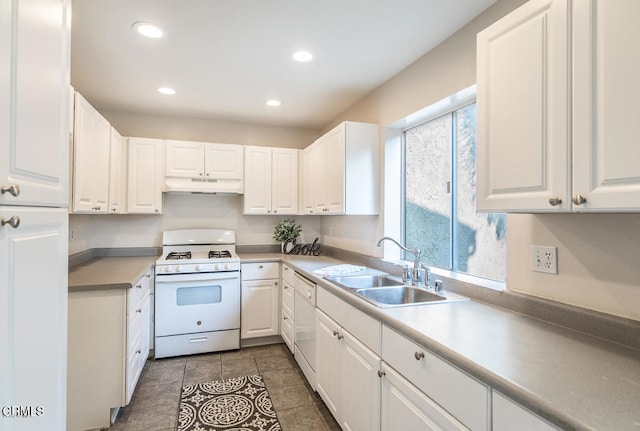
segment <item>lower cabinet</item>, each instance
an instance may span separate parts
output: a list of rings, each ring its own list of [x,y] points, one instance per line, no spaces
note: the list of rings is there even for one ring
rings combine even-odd
[[[281,336],[287,346],[292,353],[294,353],[295,331],[294,311],[295,303],[295,293],[293,285],[293,280],[295,271],[285,264],[282,264],[282,269],[281,273],[282,277],[281,290],[281,323],[280,330]]]
[[[128,405],[149,352],[150,288],[153,281],[153,271],[151,267],[130,289],[116,289],[70,292],[68,296],[68,353],[67,376],[67,431],[76,431],[109,427],[111,423],[112,409]]]
[[[241,313],[241,339],[279,335],[279,313],[280,303],[279,280],[279,262],[263,262],[261,263],[247,263],[241,265],[242,306]]]
[[[318,357],[316,367],[316,389],[340,425],[345,430],[353,430],[372,431],[380,429],[380,378],[378,374],[380,367],[380,357],[372,351],[327,315],[320,310],[316,308],[316,333]]]
[[[516,403],[497,392],[493,390],[492,399],[492,413],[493,431],[510,431],[516,429],[520,431],[552,431],[558,429],[547,422]]]
[[[415,389],[428,399],[429,403],[442,408],[432,415],[428,413],[435,410],[426,407],[422,410],[416,411],[416,421],[430,420],[436,425],[443,421],[449,425],[443,429],[458,429],[487,430],[489,426],[489,410],[490,388],[422,347],[391,329],[383,325],[382,332],[382,357],[384,366],[383,371],[388,375],[392,375],[387,364],[406,379],[406,384],[415,386]],[[396,394],[392,387],[386,389],[389,393],[385,399],[383,395],[382,412],[393,410],[394,406],[399,411],[406,408],[399,405],[405,398],[408,404],[422,398],[409,398],[401,396],[401,391]],[[402,427],[391,426],[388,430],[403,429]],[[395,385],[399,386],[399,381],[395,380]],[[405,389],[405,393],[414,393]],[[396,416],[398,412],[388,414]],[[440,429],[433,425],[432,429]]]
[[[381,372],[383,376],[382,380],[381,399],[382,406],[381,413],[381,431],[407,430],[464,430],[468,429],[436,403],[390,367],[383,362]]]

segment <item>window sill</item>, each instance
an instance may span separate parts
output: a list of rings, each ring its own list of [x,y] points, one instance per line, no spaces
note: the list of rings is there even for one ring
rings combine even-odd
[[[431,271],[433,281],[436,277],[443,277],[452,281],[469,285],[472,287],[477,287],[490,289],[496,291],[502,291],[506,290],[506,283],[487,279],[462,273],[456,272],[435,267],[429,267]],[[447,287],[445,282],[445,284],[445,290]]]

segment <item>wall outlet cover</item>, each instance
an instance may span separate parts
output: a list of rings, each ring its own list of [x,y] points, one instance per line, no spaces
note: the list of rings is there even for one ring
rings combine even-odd
[[[531,247],[531,267],[532,271],[553,274],[558,274],[557,265],[557,248],[549,246],[534,246]]]

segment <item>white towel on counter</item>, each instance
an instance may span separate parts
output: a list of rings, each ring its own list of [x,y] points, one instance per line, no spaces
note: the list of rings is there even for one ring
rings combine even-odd
[[[333,276],[349,274],[362,271],[367,268],[364,266],[359,266],[347,264],[336,265],[327,267],[320,269],[314,270],[313,273],[322,276]]]

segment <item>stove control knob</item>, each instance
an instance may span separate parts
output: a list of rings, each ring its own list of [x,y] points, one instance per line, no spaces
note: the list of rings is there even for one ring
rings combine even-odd
[[[200,271],[202,270],[202,265],[199,265],[199,264],[195,266],[195,271],[199,272]]]
[[[175,268],[175,270],[173,271],[177,272],[175,273],[180,272],[181,268],[181,266],[180,265],[176,265]]]
[[[229,263],[225,263],[224,265],[224,269],[228,270],[229,268],[230,270],[231,265]]]
[[[219,270],[220,269],[220,265],[219,264],[215,264],[214,267],[215,270]]]

